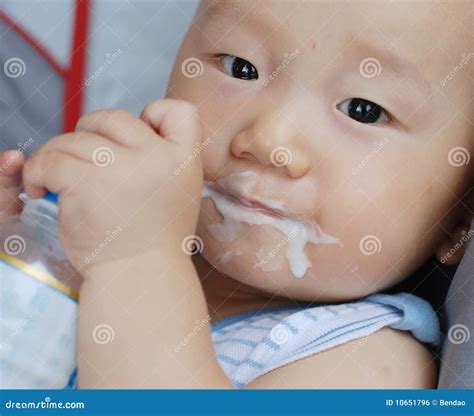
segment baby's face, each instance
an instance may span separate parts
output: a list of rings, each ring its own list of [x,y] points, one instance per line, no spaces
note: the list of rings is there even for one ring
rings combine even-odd
[[[266,291],[304,300],[340,300],[362,296],[387,287],[408,276],[437,250],[447,233],[452,233],[467,204],[465,195],[471,185],[474,148],[472,136],[472,86],[474,54],[469,46],[473,11],[469,2],[443,5],[423,2],[344,2],[240,1],[203,2],[179,53],[170,82],[168,96],[191,101],[198,107],[205,132],[201,153],[207,182],[197,232],[204,242],[204,257],[229,277]]]

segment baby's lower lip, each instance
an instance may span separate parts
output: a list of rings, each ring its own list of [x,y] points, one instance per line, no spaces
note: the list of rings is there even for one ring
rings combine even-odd
[[[240,205],[244,208],[256,212],[254,211],[270,216],[274,218],[281,218],[284,217],[280,214],[270,210],[269,208],[262,204],[256,201],[250,201],[245,199],[241,197],[237,197],[229,196],[231,199]]]
[[[254,213],[259,213],[274,218],[287,218],[281,214],[274,211],[262,204],[257,201],[252,201],[248,200],[241,196],[237,196],[231,195],[214,188],[214,191],[217,192],[234,204],[239,206],[239,208],[247,210]]]

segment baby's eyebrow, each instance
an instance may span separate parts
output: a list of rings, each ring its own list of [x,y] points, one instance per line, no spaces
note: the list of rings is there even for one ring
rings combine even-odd
[[[420,69],[420,64],[416,64],[406,57],[396,51],[392,51],[386,48],[380,48],[362,41],[356,40],[353,45],[353,49],[357,51],[362,60],[366,58],[370,59],[373,58],[379,60],[381,72],[386,71],[391,73],[400,78],[409,82],[418,88],[418,92],[426,94],[430,94],[430,84],[425,77],[423,73]]]
[[[240,24],[246,24],[251,28],[269,33],[273,32],[276,26],[280,26],[282,22],[278,22],[270,13],[255,13],[255,2],[248,0],[215,0],[199,15],[208,23],[219,29],[227,31],[232,30],[232,25]]]
[[[226,17],[233,16],[237,18],[242,17],[242,10],[240,6],[234,1],[230,0],[219,0],[217,1],[213,1],[209,7],[204,11],[208,16],[215,17]]]

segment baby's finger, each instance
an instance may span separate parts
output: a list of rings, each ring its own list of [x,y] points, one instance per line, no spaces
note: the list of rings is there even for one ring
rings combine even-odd
[[[103,167],[108,166],[114,163],[116,155],[124,149],[115,142],[97,134],[88,132],[81,133],[68,133],[53,137],[46,142],[33,156],[41,152],[49,152],[55,150],[69,153],[73,156],[86,162],[92,163],[99,167]]]
[[[20,151],[14,150],[0,153],[0,222],[3,222],[7,217],[21,212],[23,205],[19,197],[22,187],[21,173],[24,163],[24,156]]]
[[[16,187],[0,188],[0,223],[4,217],[4,216],[13,215],[20,213],[23,207],[23,204],[19,197],[22,187],[18,186]]]
[[[146,106],[142,113],[141,118],[147,123],[161,136],[167,140],[182,144],[187,148],[191,148],[202,140],[201,135],[201,126],[197,110],[195,106],[189,102],[172,99],[164,99],[152,102]]]
[[[24,162],[24,157],[21,151],[17,150],[8,150],[10,151],[0,152],[0,187],[10,184],[12,181],[16,181],[18,176],[21,172]]]
[[[125,147],[134,148],[140,147],[147,143],[150,137],[154,137],[155,133],[147,124],[127,111],[119,109],[106,109],[85,114],[79,120],[76,126],[75,132],[87,131],[95,133],[106,137]]]
[[[87,163],[70,153],[66,153],[60,150],[53,150],[37,152],[26,161],[23,171],[23,180],[26,191],[30,197],[35,198],[43,196],[47,190],[59,194],[80,183],[81,179],[87,168]]]

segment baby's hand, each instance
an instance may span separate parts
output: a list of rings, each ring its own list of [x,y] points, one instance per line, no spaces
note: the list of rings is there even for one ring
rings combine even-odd
[[[59,194],[59,227],[61,241],[69,260],[85,278],[92,267],[137,256],[149,252],[166,255],[181,251],[181,242],[187,235],[194,234],[197,222],[202,184],[202,167],[198,152],[193,151],[202,139],[199,120],[195,107],[186,102],[169,99],[164,99],[148,104],[140,119],[123,110],[105,110],[86,114],[79,120],[75,132],[58,136],[50,140],[28,159],[25,165],[23,178],[29,197],[40,197],[48,190]],[[186,161],[185,168],[178,169]]]
[[[19,197],[22,185],[21,174],[24,163],[24,156],[19,150],[11,150],[10,151],[0,152],[0,224],[11,220],[15,214],[21,213],[22,203]]]

